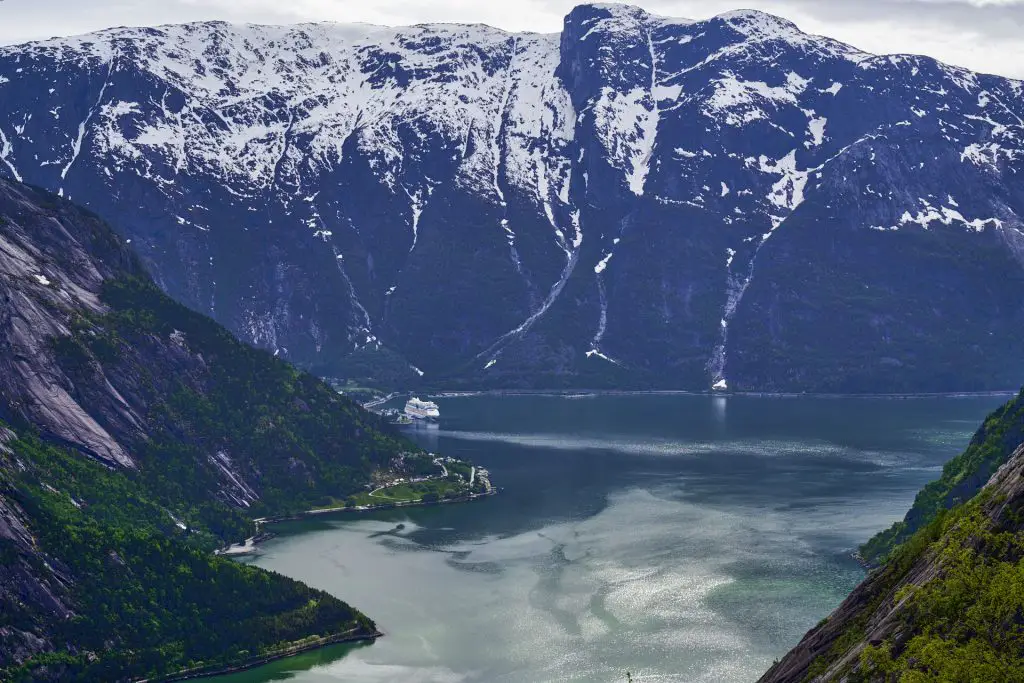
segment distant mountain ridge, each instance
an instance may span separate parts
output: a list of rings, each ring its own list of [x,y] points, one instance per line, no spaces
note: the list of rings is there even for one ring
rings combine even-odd
[[[327,375],[351,375],[353,359],[373,367],[376,358],[437,386],[650,387],[776,391],[900,392],[1005,389],[1019,385],[1024,369],[1024,280],[1022,83],[909,56],[872,56],[764,13],[741,10],[698,22],[667,19],[624,5],[580,5],[569,14],[559,35],[511,34],[484,26],[446,25],[394,28],[316,24],[282,27],[208,23],[109,31],[0,49],[0,170],[87,204],[130,240],[166,292],[219,320],[248,341]]]

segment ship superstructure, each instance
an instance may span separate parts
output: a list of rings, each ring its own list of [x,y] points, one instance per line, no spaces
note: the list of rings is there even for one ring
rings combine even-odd
[[[439,409],[436,403],[425,401],[413,396],[405,405],[404,414],[413,419],[434,422],[438,420],[440,416]]]

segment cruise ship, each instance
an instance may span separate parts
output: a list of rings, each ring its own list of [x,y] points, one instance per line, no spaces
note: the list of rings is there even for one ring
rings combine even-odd
[[[427,422],[436,422],[439,418],[440,414],[437,404],[427,401],[423,401],[416,397],[412,397],[405,405],[404,413],[410,418]]]

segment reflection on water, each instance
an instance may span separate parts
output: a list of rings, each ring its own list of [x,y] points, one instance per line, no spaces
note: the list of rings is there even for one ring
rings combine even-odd
[[[412,438],[423,448],[432,452],[436,452],[439,447],[441,430],[435,425],[429,427],[417,425],[414,425],[406,430],[408,435]]]
[[[311,682],[322,681],[336,682],[337,678],[321,672],[333,663],[362,648],[370,646],[365,643],[335,645],[304,653],[293,657],[272,662],[256,670],[245,671],[212,679],[224,683],[269,683],[273,681],[289,681],[301,676],[303,681]]]
[[[724,396],[714,396],[712,398],[713,412],[716,425],[721,428],[724,428],[726,424],[727,412],[728,398]]]
[[[886,401],[875,399],[787,399],[711,396],[598,396],[580,400],[539,397],[478,397],[440,400],[443,429],[409,431],[425,448],[478,461],[504,490],[500,496],[475,503],[337,517],[283,525],[255,562],[333,592],[373,617],[388,637],[344,656],[286,673],[299,681],[469,683],[622,682],[627,668],[641,681],[750,683],[843,598],[863,574],[848,554],[861,541],[903,514],[918,488],[967,442],[975,425],[1000,399]],[[237,682],[276,680],[262,669]]]

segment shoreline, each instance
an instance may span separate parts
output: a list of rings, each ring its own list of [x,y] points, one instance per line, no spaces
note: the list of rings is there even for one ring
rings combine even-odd
[[[274,652],[253,657],[241,663],[219,666],[213,669],[206,670],[202,667],[190,670],[185,670],[150,679],[141,679],[135,683],[171,683],[180,681],[193,680],[237,673],[260,667],[275,661],[292,657],[308,652],[334,645],[363,642],[374,642],[386,634],[376,629],[373,633],[361,633],[357,635],[350,635],[351,631],[331,636],[326,636],[304,644],[287,648]]]
[[[499,494],[499,489],[493,487],[489,492],[470,494],[454,498],[427,502],[421,501],[408,501],[349,507],[344,506],[309,510],[279,516],[253,519],[257,529],[257,533],[243,541],[214,551],[216,555],[231,557],[251,554],[260,550],[257,544],[276,536],[272,532],[263,530],[264,526],[314,517],[321,515],[348,512],[356,513],[408,507],[424,507],[460,503],[465,503]]]
[[[499,494],[499,489],[493,488],[485,493],[471,494],[450,499],[427,502],[417,501],[378,504],[369,506],[341,507],[308,510],[288,515],[253,520],[257,527],[257,533],[243,542],[217,550],[214,554],[228,557],[252,554],[259,549],[257,544],[276,535],[262,528],[267,525],[342,512],[366,512],[403,507],[420,507],[467,502]],[[179,681],[193,680],[237,673],[261,667],[272,662],[338,644],[361,642],[374,642],[386,634],[378,630],[373,632],[356,635],[342,634],[320,638],[314,641],[272,653],[255,657],[238,664],[221,666],[208,671],[202,670],[183,671],[152,679],[143,679],[135,683],[171,683]]]
[[[918,393],[846,393],[721,391],[700,390],[642,389],[635,390],[619,389],[487,389],[485,390],[428,390],[424,392],[430,397],[449,398],[459,398],[479,396],[536,396],[582,398],[593,396],[640,396],[644,395],[776,398],[874,399],[962,398],[977,398],[1017,396],[1019,389],[980,391],[922,392]]]
[[[286,515],[254,520],[258,525],[279,523],[289,521],[294,521],[320,515],[347,512],[370,512],[385,509],[391,509],[403,507],[426,507],[439,505],[470,502],[478,499],[497,495],[498,488],[485,493],[470,494],[453,498],[427,502],[421,501],[404,501],[352,507],[341,506],[328,508],[313,509]]]

